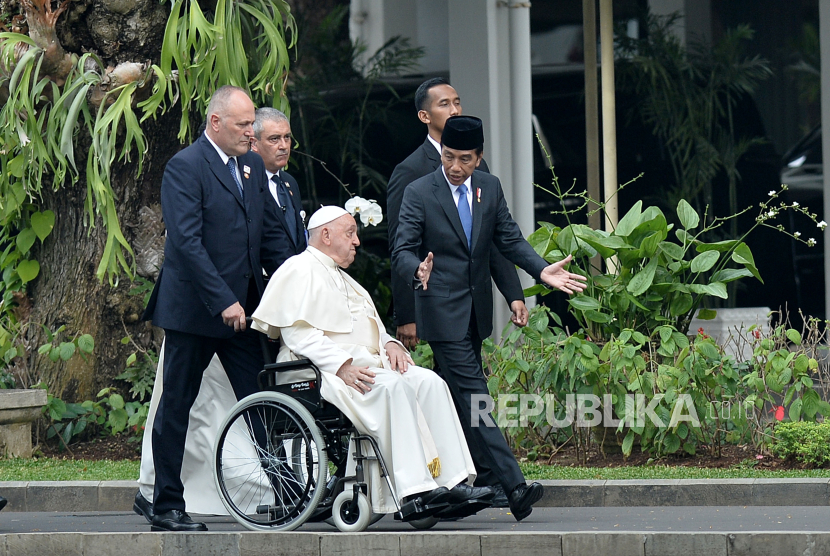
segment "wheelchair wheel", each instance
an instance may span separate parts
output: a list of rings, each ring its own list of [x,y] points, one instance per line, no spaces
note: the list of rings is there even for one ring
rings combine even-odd
[[[439,519],[435,516],[431,516],[426,518],[413,520],[408,522],[413,528],[420,530],[424,530],[429,529],[433,527],[438,523]]]
[[[369,525],[373,515],[367,497],[361,492],[358,493],[357,504],[357,511],[352,511],[351,506],[354,495],[353,491],[344,490],[335,500],[332,510],[332,517],[336,526],[340,531],[347,532],[360,532],[365,530]]]
[[[222,501],[229,513],[242,525],[251,530],[269,531],[292,530],[300,526],[311,516],[325,491],[327,464],[324,440],[310,413],[298,402],[286,395],[272,392],[261,392],[243,399],[234,406],[222,426],[215,446],[215,481]]]

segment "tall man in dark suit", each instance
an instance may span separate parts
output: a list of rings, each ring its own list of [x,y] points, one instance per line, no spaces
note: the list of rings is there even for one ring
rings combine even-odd
[[[284,113],[274,108],[264,107],[256,110],[256,115],[253,127],[254,135],[251,149],[261,155],[265,166],[269,189],[278,206],[277,214],[279,222],[284,228],[291,240],[291,245],[295,254],[305,251],[307,241],[304,223],[305,215],[298,185],[294,177],[285,170],[290,157],[292,141],[290,122]]]
[[[190,409],[199,390],[202,375],[214,354],[218,355],[238,399],[257,392],[256,377],[264,362],[255,331],[246,330],[246,316],[256,308],[263,290],[262,269],[270,274],[292,254],[284,228],[277,222],[276,205],[269,196],[263,158],[249,151],[255,115],[254,106],[244,89],[228,86],[216,90],[208,106],[206,133],[171,159],[165,169],[161,188],[162,210],[167,232],[164,263],[144,317],[165,330],[164,387],[153,428],[153,449],[156,474],[152,529],[159,531],[206,531],[205,523],[194,523],[185,511],[181,467]]]
[[[481,161],[484,139],[481,119],[465,116],[453,116],[446,121],[442,138],[442,166],[433,173],[415,181],[406,188],[402,203],[393,263],[402,278],[415,289],[416,322],[420,336],[428,341],[456,403],[473,459],[482,462],[497,475],[508,497],[511,512],[518,521],[531,514],[533,504],[542,497],[544,487],[540,483],[527,484],[506,441],[486,411],[482,412],[478,401],[490,396],[481,364],[481,341],[492,331],[492,300],[489,267],[490,245],[494,243],[502,254],[534,277],[569,294],[583,290],[584,277],[564,269],[571,257],[550,265],[530,247],[510,214],[498,178],[475,170]]]
[[[406,187],[414,181],[435,171],[441,165],[440,142],[446,120],[452,116],[461,115],[462,108],[459,96],[456,91],[445,79],[439,77],[427,80],[418,87],[415,94],[415,105],[419,120],[427,125],[428,134],[423,144],[395,168],[390,178],[387,188],[388,237],[390,252],[394,250],[401,204]],[[493,247],[490,256],[490,271],[497,286],[509,304],[513,314],[511,319],[518,327],[527,324],[528,313],[524,301],[523,290],[514,266]],[[394,319],[397,329],[396,336],[408,349],[418,344],[418,332],[415,320],[415,297],[410,284],[403,280],[393,269],[392,284]],[[477,464],[479,479],[488,484],[486,470],[480,469]],[[486,162],[482,158],[479,170],[489,172]]]

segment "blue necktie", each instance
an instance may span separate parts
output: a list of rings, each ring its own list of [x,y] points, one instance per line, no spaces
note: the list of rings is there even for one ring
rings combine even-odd
[[[228,161],[227,166],[229,170],[233,180],[237,187],[240,195],[240,197],[244,199],[243,189],[237,174],[235,157],[230,157]]]
[[[467,198],[467,188],[466,184],[463,184],[458,187],[458,192],[460,193],[457,207],[460,219],[467,239],[468,247],[471,251],[472,216]]]
[[[288,226],[290,235],[295,244],[297,243],[296,216],[291,198],[286,189],[285,185],[278,174],[274,174],[271,179],[275,184],[280,205]]]

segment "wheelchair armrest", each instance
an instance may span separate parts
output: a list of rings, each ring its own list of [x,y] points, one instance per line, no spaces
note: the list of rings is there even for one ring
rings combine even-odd
[[[288,361],[277,363],[266,364],[263,369],[258,375],[257,380],[260,391],[275,384],[275,380],[276,373],[292,371],[303,369],[312,369],[316,376],[319,385],[321,381],[321,371],[312,363],[310,359],[297,359],[299,360]]]

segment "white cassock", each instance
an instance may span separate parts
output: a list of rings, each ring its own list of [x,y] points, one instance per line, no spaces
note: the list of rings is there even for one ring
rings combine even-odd
[[[390,341],[396,341],[386,331],[368,292],[347,274],[329,257],[313,247],[308,247],[306,251],[287,260],[274,274],[253,317],[253,327],[273,337],[282,335],[282,345],[278,361],[308,357],[322,372],[321,395],[344,413],[361,433],[374,436],[389,470],[398,498],[432,490],[441,486],[449,488],[466,481],[471,484],[475,477],[475,469],[447,384],[432,371],[411,364],[403,375],[392,369],[384,347]],[[362,394],[335,375],[340,367],[351,358],[354,366],[367,366],[377,375],[369,393]],[[370,462],[369,480],[374,513],[389,513],[397,510],[385,481],[380,478],[377,464]]]
[[[235,394],[218,357],[214,355],[203,376],[199,392],[190,412],[181,473],[186,511],[199,514],[224,515],[228,513],[219,496],[214,479],[214,446],[223,421],[237,402]],[[162,373],[164,358],[164,345],[162,345],[150,407],[142,441],[142,452],[139,481],[140,492],[148,501],[153,502],[155,475],[152,448],[152,430],[156,412],[163,389]],[[236,491],[241,498],[248,489],[241,488]],[[249,480],[254,482],[261,474],[251,474]],[[243,447],[250,446],[250,442],[238,443]],[[256,458],[251,446],[249,456]]]

